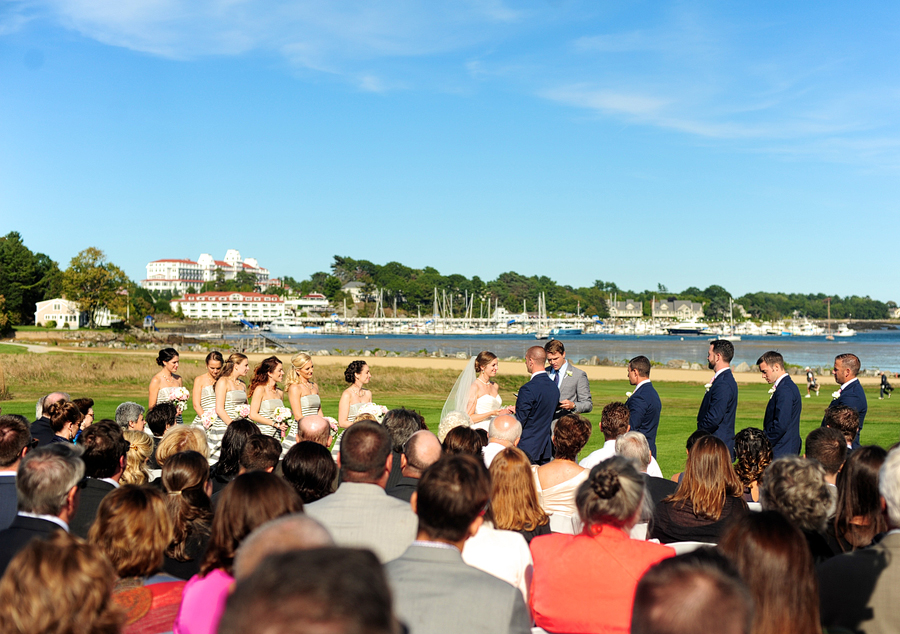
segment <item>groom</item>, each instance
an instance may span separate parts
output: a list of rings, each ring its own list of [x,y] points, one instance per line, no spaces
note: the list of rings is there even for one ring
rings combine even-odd
[[[523,429],[518,448],[525,452],[532,464],[543,465],[551,460],[551,426],[560,397],[560,391],[545,372],[546,356],[545,350],[539,346],[533,346],[527,350],[525,357],[526,368],[531,375],[531,380],[519,389],[515,410],[515,414]]]

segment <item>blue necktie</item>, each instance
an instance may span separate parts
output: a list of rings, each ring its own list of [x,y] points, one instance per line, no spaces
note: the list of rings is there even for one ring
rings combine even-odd
[[[558,371],[554,373],[553,378],[554,383],[558,386],[559,384],[559,373]]]

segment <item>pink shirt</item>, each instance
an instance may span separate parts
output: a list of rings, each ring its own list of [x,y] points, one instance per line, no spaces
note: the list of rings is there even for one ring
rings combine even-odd
[[[186,584],[184,588],[182,603],[174,624],[174,634],[215,634],[224,609],[229,590],[234,581],[233,577],[219,568],[210,572],[204,577],[195,574]]]

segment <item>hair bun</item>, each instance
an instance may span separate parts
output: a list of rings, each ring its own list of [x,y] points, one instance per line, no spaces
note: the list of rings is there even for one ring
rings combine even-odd
[[[621,487],[618,474],[614,471],[609,469],[599,469],[593,475],[591,479],[591,487],[595,494],[604,499],[610,499],[618,493]]]

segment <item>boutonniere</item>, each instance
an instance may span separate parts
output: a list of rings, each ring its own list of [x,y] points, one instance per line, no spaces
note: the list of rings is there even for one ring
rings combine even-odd
[[[768,390],[769,398],[770,399],[771,399],[776,390],[775,386],[772,387],[772,388]]]
[[[631,391],[627,392],[626,393],[626,398],[630,398],[633,394],[633,392],[629,392]]]
[[[840,397],[842,391],[838,390],[832,393],[832,399],[836,399]]]
[[[710,390],[712,383],[713,382],[711,382],[704,385],[705,391],[707,392]]]
[[[572,377],[573,375],[572,371],[567,371],[565,374],[566,377]]]

